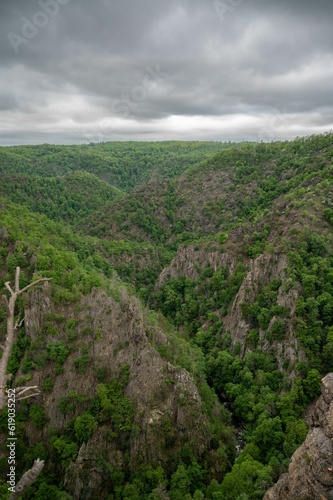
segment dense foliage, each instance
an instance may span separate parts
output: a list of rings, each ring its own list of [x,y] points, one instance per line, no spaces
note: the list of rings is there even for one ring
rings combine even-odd
[[[49,177],[39,177],[35,175],[17,174],[4,174],[0,175],[1,180],[0,189],[0,193],[4,196],[11,198],[14,202],[27,206],[30,210],[47,215],[49,218],[57,220],[65,220],[72,223],[76,223],[94,211],[102,207],[109,201],[121,196],[122,191],[101,180],[92,174],[78,171],[63,176]]]
[[[79,171],[88,172],[121,189],[129,190],[152,177],[171,178],[179,175],[190,166],[197,164],[216,152],[231,147],[236,147],[234,143],[202,142],[183,142],[171,141],[169,142],[140,143],[132,142],[108,142],[96,144],[92,143],[78,146],[61,146],[44,144],[40,146],[17,146],[0,148],[0,173],[35,175],[42,177],[55,177]]]
[[[20,376],[20,383],[28,382],[36,370],[50,369],[43,382],[43,393],[51,394],[67,360],[72,359],[73,373],[82,378],[94,366],[95,388],[89,399],[76,391],[68,391],[54,411],[60,412],[66,422],[63,429],[49,429],[47,411],[37,399],[20,403],[17,415],[17,455],[19,472],[28,469],[37,455],[48,462],[41,476],[24,499],[72,499],[63,482],[65,472],[94,433],[105,432],[105,441],[126,457],[126,467],[120,468],[100,456],[98,465],[107,484],[110,500],[161,499],[205,499],[258,500],[287,467],[292,454],[308,434],[303,412],[319,396],[321,376],[333,369],[333,142],[332,133],[286,142],[235,145],[218,143],[107,143],[76,146],[19,146],[0,149],[0,287],[13,278],[16,266],[22,267],[21,286],[40,276],[51,277],[51,297],[59,313],[46,315],[43,328],[29,338],[21,328],[11,356],[9,371]],[[145,463],[131,470],[130,441],[145,431],[134,423],[137,409],[125,392],[130,379],[129,366],[122,366],[117,377],[95,367],[91,346],[83,337],[100,335],[87,311],[88,324],[82,333],[77,327],[80,300],[98,287],[119,301],[125,287],[142,300],[147,316],[147,338],[165,362],[188,370],[196,384],[211,425],[209,431],[212,454],[217,457],[218,467],[211,457],[199,458],[189,443],[163,464]],[[259,256],[287,259],[285,271],[260,283],[244,282]],[[239,297],[241,318],[248,328],[244,345],[234,339],[227,327]],[[161,421],[161,448],[171,451],[177,431],[166,416]],[[293,363],[279,354],[294,335],[302,356]],[[5,338],[5,310],[0,306],[0,337]],[[156,340],[154,328],[167,332],[168,344]],[[29,433],[43,437],[42,443],[29,446]],[[185,247],[196,261],[180,260]],[[178,265],[161,274],[177,254]],[[6,432],[6,414],[1,414],[1,432]],[[24,300],[19,301],[17,313],[23,317]],[[6,485],[1,484],[0,498],[7,498]],[[2,450],[1,470],[6,471],[6,457]],[[187,400],[180,396],[179,405],[185,405]],[[235,439],[229,425],[235,428]]]

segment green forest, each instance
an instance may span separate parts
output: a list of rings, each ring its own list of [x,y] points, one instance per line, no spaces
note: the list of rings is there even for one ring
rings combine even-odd
[[[0,295],[9,295],[5,283],[14,283],[16,268],[20,266],[20,288],[44,276],[52,280],[29,290],[18,299],[15,311],[16,337],[9,361],[7,387],[38,386],[41,394],[16,402],[16,467],[17,481],[38,457],[46,463],[36,481],[23,493],[23,500],[105,499],[110,500],[188,500],[193,499],[260,500],[288,468],[291,457],[309,433],[305,413],[320,395],[321,378],[333,370],[333,134],[329,133],[288,141],[267,143],[171,142],[110,142],[69,146],[48,145],[0,147]],[[0,500],[8,498],[7,409],[0,413]],[[0,344],[5,345],[7,330],[5,302],[0,303]]]

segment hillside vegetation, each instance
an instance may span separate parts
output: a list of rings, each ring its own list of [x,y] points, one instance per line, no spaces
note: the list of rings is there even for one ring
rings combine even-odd
[[[151,177],[164,178],[172,178],[178,176],[186,169],[206,159],[213,154],[223,149],[237,147],[236,143],[200,142],[183,142],[172,141],[168,142],[141,143],[131,142],[110,142],[77,146],[61,146],[53,145],[0,147],[0,173],[37,175],[43,177],[52,177],[78,171],[83,171],[91,173],[103,180],[121,189],[129,191],[139,184],[148,181]]]
[[[0,288],[13,279],[16,266],[21,266],[21,286],[40,276],[52,278],[51,284],[29,292],[19,303],[17,315],[26,319],[19,331],[9,366],[13,388],[27,382],[41,385],[42,395],[17,404],[17,470],[23,473],[38,456],[47,462],[42,474],[25,495],[25,499],[107,498],[120,500],[153,499],[192,499],[259,500],[287,468],[291,456],[304,440],[308,430],[304,417],[308,407],[320,395],[320,381],[333,367],[333,137],[330,133],[286,142],[252,144],[194,143],[107,143],[65,147],[48,145],[0,148]],[[1,414],[1,479],[6,482],[6,414]],[[6,333],[5,308],[0,308],[0,335],[4,339]],[[0,498],[7,498],[5,483],[1,485]]]

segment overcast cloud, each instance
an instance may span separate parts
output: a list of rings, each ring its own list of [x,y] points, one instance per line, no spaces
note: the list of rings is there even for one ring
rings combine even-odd
[[[65,144],[114,140],[267,140],[285,139],[333,130],[333,104],[332,93],[333,71],[333,0],[220,0],[2,0],[0,8],[1,41],[0,48],[0,145],[39,143]]]

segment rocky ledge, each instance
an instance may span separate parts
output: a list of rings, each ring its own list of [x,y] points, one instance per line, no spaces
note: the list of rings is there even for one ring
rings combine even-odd
[[[293,455],[289,466],[288,473],[282,475],[279,479],[275,486],[268,490],[264,497],[264,500],[333,500],[333,373],[330,373],[323,378],[321,388],[322,395],[320,396],[313,409],[309,418],[310,429],[304,443],[296,451]]]

